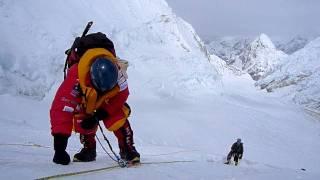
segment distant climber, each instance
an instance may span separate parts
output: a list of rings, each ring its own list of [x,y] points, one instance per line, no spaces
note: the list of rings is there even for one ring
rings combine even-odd
[[[242,159],[243,155],[243,143],[242,143],[240,138],[239,137],[235,143],[234,142],[229,153],[227,156],[227,162],[226,160],[225,164],[230,164],[232,156],[234,159],[235,165],[237,166],[239,162],[239,159]]]

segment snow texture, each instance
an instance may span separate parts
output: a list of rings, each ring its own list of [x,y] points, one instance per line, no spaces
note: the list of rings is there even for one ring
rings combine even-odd
[[[275,46],[267,35],[261,34],[260,36],[253,40],[251,38],[239,37],[228,37],[218,38],[208,44],[208,48],[210,52],[216,54],[227,63],[228,67],[236,74],[240,75],[244,73],[249,73],[254,80],[258,80],[265,77],[273,71],[284,57],[288,56],[281,51],[277,50]]]
[[[265,34],[262,34],[252,42],[248,43],[249,39],[245,38],[227,37],[221,38],[208,44],[210,52],[214,52],[225,61],[234,74],[241,75],[244,73],[249,73],[253,79],[258,81],[255,85],[267,90],[269,92],[280,91],[287,96],[292,99],[298,104],[302,104],[307,110],[315,113],[319,113],[320,105],[319,94],[320,90],[319,85],[319,51],[318,44],[319,38],[314,40],[308,44],[311,38],[300,37],[296,37],[285,43],[281,43],[277,42],[277,48],[286,52],[290,55],[287,55],[281,51],[276,49],[275,46]]]
[[[216,55],[222,59],[228,64],[230,64],[234,63],[235,57],[239,55],[253,40],[254,39],[243,37],[235,37],[229,36],[231,37],[216,37],[206,44],[208,48],[209,52]]]
[[[94,25],[90,32],[103,31],[114,41],[118,56],[129,61],[130,65],[128,69],[130,94],[128,102],[133,110],[129,120],[133,128],[136,148],[141,154],[142,162],[191,161],[187,162],[145,164],[135,168],[119,168],[66,177],[61,179],[192,179],[258,179],[262,180],[277,179],[296,179],[311,180],[320,179],[319,133],[320,131],[319,116],[307,114],[304,110],[283,98],[281,93],[267,93],[257,90],[251,77],[246,74],[235,76],[227,70],[224,61],[214,55],[210,55],[192,27],[174,14],[164,0],[137,0],[133,1],[119,0],[95,0],[87,1],[81,0],[57,1],[29,0],[0,0],[1,41],[0,56],[0,137],[0,179],[33,179],[65,173],[108,167],[116,165],[103,151],[99,144],[97,150],[98,156],[96,162],[82,163],[72,163],[66,167],[52,163],[53,149],[52,137],[50,131],[49,109],[56,90],[62,80],[63,74],[64,52],[81,32],[87,22],[93,19]],[[240,137],[244,143],[244,157],[237,167],[223,164],[233,142]],[[69,140],[67,151],[72,157],[81,147],[78,134],[73,134]],[[106,133],[114,149],[118,153],[116,140],[112,132]],[[308,48],[308,51],[319,49],[317,43]],[[315,76],[320,74],[315,73],[308,77]]]
[[[55,82],[61,81],[65,56],[63,52],[70,47],[75,37],[80,36],[86,23],[92,19],[94,23],[91,32],[101,31],[107,34],[114,42],[118,53],[120,57],[129,60],[135,75],[132,79],[138,79],[148,86],[148,81],[157,81],[161,87],[184,86],[188,90],[209,85],[212,86],[219,77],[220,66],[216,66],[216,62],[212,61],[203,43],[190,25],[174,14],[165,1],[160,0],[152,1],[140,0],[133,2],[128,2],[124,0],[114,1],[95,0],[94,2],[78,1],[72,0],[67,2],[60,0],[50,3],[46,1],[34,1],[28,0],[21,2],[17,0],[11,1],[1,1],[0,11],[1,9],[0,19],[2,26],[0,33],[1,44],[0,57],[0,93],[20,94],[40,99],[48,92]],[[166,83],[162,83],[159,79],[167,79]],[[147,78],[144,73],[153,74]]]
[[[266,78],[256,83],[264,89],[267,89],[268,91],[272,91],[276,89],[289,86],[289,90],[288,94],[292,96],[296,102],[300,104],[304,104],[308,108],[310,108],[319,112],[320,108],[320,80],[319,76],[320,64],[320,37],[311,42],[304,48],[296,52],[290,56],[284,59],[282,65],[278,67],[276,71]]]
[[[286,53],[287,54],[292,54],[297,51],[303,48],[307,44],[309,43],[311,38],[309,37],[297,36],[291,39],[287,42],[279,41],[275,43],[277,48],[278,49]]]
[[[278,51],[268,36],[264,34],[262,34],[251,43],[246,48],[236,59],[233,65],[237,67],[241,68],[241,70],[246,72],[249,73],[254,80],[258,80],[263,78],[265,77],[272,72],[273,72],[283,58],[287,56],[286,54],[281,51]]]

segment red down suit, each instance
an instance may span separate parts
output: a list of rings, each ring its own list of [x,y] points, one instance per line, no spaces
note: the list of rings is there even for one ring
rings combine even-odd
[[[82,100],[78,74],[78,64],[74,64],[68,71],[68,74],[66,78],[62,83],[58,89],[55,96],[50,110],[51,128],[51,134],[61,134],[65,135],[70,136],[73,130],[82,134],[88,134],[95,133],[96,129],[90,130],[85,130],[80,127],[80,123],[86,116],[82,108],[81,103]],[[127,106],[124,105],[128,97],[129,93],[128,87],[127,83],[126,78],[123,73],[119,69],[118,82],[119,90],[116,95],[110,98],[105,100],[99,108],[101,108],[107,112],[108,116],[102,121],[109,131],[115,131],[125,124],[129,115]]]

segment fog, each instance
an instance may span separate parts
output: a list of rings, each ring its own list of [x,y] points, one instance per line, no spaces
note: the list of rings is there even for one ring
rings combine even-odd
[[[172,7],[173,11],[190,23],[191,23],[198,33],[203,39],[209,39],[216,36],[255,36],[263,32],[275,38],[281,37],[286,38],[290,38],[297,35],[306,36],[320,36],[320,23],[319,19],[320,15],[320,0],[167,0],[168,4]]]

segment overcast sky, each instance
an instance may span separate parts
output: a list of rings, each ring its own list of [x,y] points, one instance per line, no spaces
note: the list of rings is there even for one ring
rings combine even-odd
[[[313,36],[320,36],[320,0],[166,0],[176,14],[191,23],[201,37],[206,40],[213,36],[255,36],[263,32],[270,36],[275,38],[282,37],[289,38],[296,35]]]

